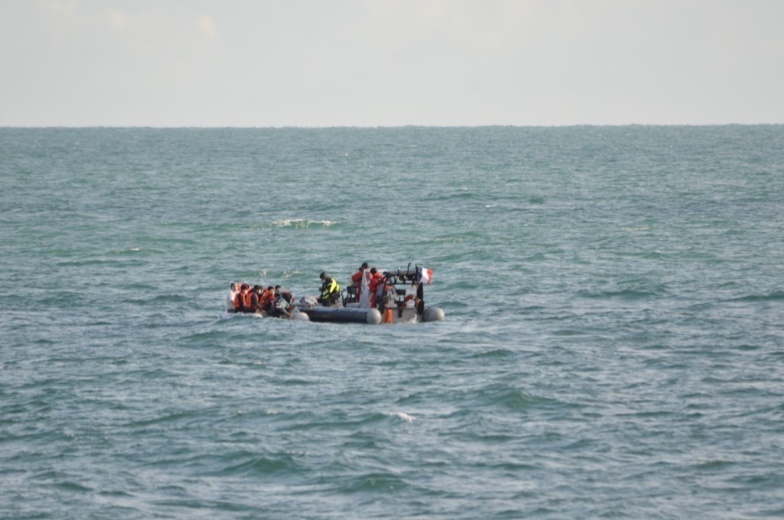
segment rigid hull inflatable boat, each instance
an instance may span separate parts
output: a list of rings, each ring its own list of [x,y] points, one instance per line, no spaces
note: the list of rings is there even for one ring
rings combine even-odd
[[[326,322],[379,324],[384,323],[407,323],[439,321],[444,319],[446,313],[440,308],[427,306],[424,299],[424,285],[429,284],[432,278],[432,271],[418,266],[412,270],[410,266],[405,270],[384,271],[374,294],[370,294],[370,285],[365,277],[360,285],[349,286],[343,293],[340,301],[332,305],[320,305],[312,298],[302,298],[295,307],[298,312],[306,315],[310,321]]]

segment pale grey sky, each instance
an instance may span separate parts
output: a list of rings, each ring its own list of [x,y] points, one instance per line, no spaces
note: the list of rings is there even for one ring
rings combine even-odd
[[[784,123],[784,0],[0,0],[0,126],[234,126],[247,127],[300,126],[503,125]]]

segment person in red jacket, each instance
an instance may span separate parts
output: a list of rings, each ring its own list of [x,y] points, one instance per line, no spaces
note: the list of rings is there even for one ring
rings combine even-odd
[[[357,272],[351,277],[352,282],[355,286],[360,287],[363,279],[364,273],[368,270],[369,266],[367,262],[364,262],[359,268]]]
[[[377,308],[377,295],[380,285],[383,289],[383,282],[384,276],[374,267],[370,269],[370,277],[369,288],[371,300],[370,303],[371,308]]]
[[[360,306],[368,306],[370,300],[366,296],[363,302],[363,294],[362,290],[364,281],[369,284],[371,276],[369,272],[369,266],[367,262],[364,262],[359,268],[357,272],[351,277],[352,283],[350,286],[353,289],[350,289],[349,293],[353,292],[355,300],[360,303]]]

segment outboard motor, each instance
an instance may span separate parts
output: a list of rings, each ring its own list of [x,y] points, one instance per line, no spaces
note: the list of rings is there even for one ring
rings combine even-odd
[[[344,305],[347,303],[354,303],[358,301],[357,290],[357,286],[353,285],[346,287],[342,296],[343,298]]]

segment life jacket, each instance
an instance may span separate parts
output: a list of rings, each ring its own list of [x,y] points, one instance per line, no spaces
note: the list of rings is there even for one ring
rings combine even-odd
[[[237,292],[234,299],[234,307],[235,311],[243,310],[245,307],[245,303],[244,296],[241,292]]]
[[[381,298],[379,287],[382,283],[384,277],[382,273],[376,272],[375,274],[371,274],[369,284],[370,300],[370,304],[373,308],[377,307],[377,302],[379,302]]]
[[[321,294],[322,298],[326,298],[335,293],[339,293],[340,287],[338,283],[332,278],[327,277],[322,286],[322,292]]]
[[[383,275],[380,273],[376,273],[375,275],[371,275],[369,283],[369,289],[371,293],[371,294],[375,294],[379,284],[383,278]]]
[[[249,291],[244,294],[244,303],[245,309],[249,311],[253,311],[252,304],[252,297],[253,291]]]
[[[250,311],[254,311],[254,312],[259,309],[259,299],[258,294],[254,291],[250,291],[250,303],[248,307],[249,312]]]
[[[274,291],[269,290],[265,290],[261,296],[260,304],[262,309],[267,312],[270,313],[274,305],[275,298]]]

